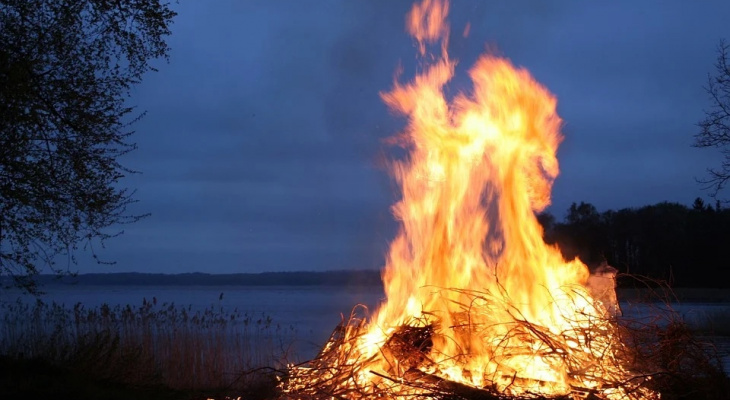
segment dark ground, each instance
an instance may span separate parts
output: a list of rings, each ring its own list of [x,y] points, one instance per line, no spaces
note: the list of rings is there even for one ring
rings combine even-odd
[[[185,391],[173,390],[160,385],[138,386],[127,385],[114,382],[96,379],[90,376],[70,369],[52,365],[42,360],[26,360],[2,356],[0,360],[0,398],[9,400],[14,399],[33,400],[38,399],[53,400],[204,400],[209,398],[224,399],[226,394],[203,391]],[[269,386],[259,388],[260,393],[273,393],[275,382],[269,382]]]

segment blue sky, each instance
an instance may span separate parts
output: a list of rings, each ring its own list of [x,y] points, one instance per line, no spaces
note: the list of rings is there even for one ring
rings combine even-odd
[[[125,228],[125,234],[109,242],[99,255],[118,264],[102,267],[82,256],[78,271],[208,272],[215,273],[362,268],[379,268],[396,227],[389,210],[398,193],[381,162],[389,150],[383,139],[398,132],[405,122],[387,110],[378,95],[391,87],[395,70],[402,65],[401,81],[412,77],[417,65],[414,41],[404,32],[404,18],[412,3],[406,1],[219,0],[215,2],[183,1],[175,6],[179,14],[172,27],[170,64],[160,63],[134,91],[130,102],[148,113],[135,127],[138,150],[122,159],[126,166],[143,172],[122,182],[136,191],[139,201],[131,210],[152,216]],[[590,201],[600,210],[639,206],[667,200],[690,204],[696,196],[709,197],[694,180],[721,160],[718,151],[690,147],[708,100],[703,88],[715,60],[718,40],[730,37],[730,1],[624,1],[610,2],[454,1],[451,7],[451,56],[460,61],[452,89],[469,89],[464,73],[487,47],[525,67],[557,97],[565,139],[559,151],[561,173],[554,186],[552,213],[561,218],[572,201]],[[471,26],[469,37],[460,35],[468,21]]]

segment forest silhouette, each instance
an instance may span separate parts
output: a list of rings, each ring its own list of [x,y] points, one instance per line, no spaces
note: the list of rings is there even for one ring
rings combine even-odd
[[[724,208],[719,201],[711,205],[698,197],[690,207],[678,203],[664,202],[640,207],[600,212],[592,204],[583,202],[571,204],[562,222],[550,213],[542,213],[537,217],[543,226],[545,242],[558,245],[566,259],[577,257],[593,268],[605,263],[618,269],[619,273],[648,278],[653,281],[667,283],[673,287],[730,287],[730,264],[728,256],[730,249],[730,208]],[[620,279],[618,285],[630,285],[632,280]]]

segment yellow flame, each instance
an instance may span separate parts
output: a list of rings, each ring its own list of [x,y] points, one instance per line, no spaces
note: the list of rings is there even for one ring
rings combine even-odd
[[[483,55],[469,71],[474,89],[448,100],[443,90],[454,74],[455,62],[448,57],[448,1],[426,0],[414,5],[406,20],[408,32],[417,40],[420,56],[428,56],[427,47],[440,41],[440,55],[429,56],[426,68],[408,84],[395,83],[392,90],[381,95],[388,107],[408,117],[408,125],[397,141],[409,151],[405,159],[393,165],[393,171],[403,198],[392,207],[401,227],[389,250],[383,274],[386,299],[366,326],[347,326],[340,342],[330,341],[322,353],[338,355],[325,368],[295,369],[288,393],[306,389],[308,380],[320,381],[361,397],[370,393],[381,399],[384,387],[389,388],[385,396],[404,396],[420,393],[418,386],[400,384],[411,371],[477,388],[486,388],[509,395],[563,395],[585,389],[605,399],[634,399],[659,397],[633,381],[618,352],[623,348],[606,306],[590,291],[589,270],[580,260],[565,261],[556,247],[546,245],[535,214],[549,205],[552,184],[559,172],[556,150],[562,139],[555,98],[524,69],[514,67],[507,59]],[[393,338],[403,332],[403,327],[429,329],[424,336],[427,346],[393,355]],[[331,382],[343,368],[351,368],[343,382]],[[626,388],[606,383],[625,382]]]
[[[426,46],[441,39],[441,54],[409,84],[396,83],[393,89],[381,96],[390,108],[408,117],[409,123],[400,140],[410,151],[406,160],[395,164],[393,171],[402,191],[402,198],[392,209],[402,226],[390,249],[383,275],[387,300],[376,314],[360,349],[367,356],[374,355],[397,327],[421,321],[425,312],[438,322],[430,355],[440,374],[452,380],[479,386],[496,383],[517,393],[568,393],[573,382],[561,355],[530,335],[515,335],[514,323],[526,322],[565,338],[565,347],[580,352],[593,352],[581,337],[568,335],[593,319],[605,317],[606,310],[592,298],[586,286],[590,271],[580,260],[565,261],[557,248],[545,244],[535,214],[549,205],[551,186],[559,171],[556,151],[562,139],[560,132],[561,121],[556,112],[556,98],[534,79],[527,70],[514,67],[508,60],[488,55],[482,56],[469,71],[474,90],[448,101],[443,90],[454,74],[455,62],[448,59],[447,1],[427,0],[413,6],[407,20],[408,31],[416,38],[421,56],[426,54]],[[515,384],[515,377],[524,378],[525,385]],[[582,386],[590,387],[592,382],[581,382]],[[458,326],[467,326],[461,333]]]

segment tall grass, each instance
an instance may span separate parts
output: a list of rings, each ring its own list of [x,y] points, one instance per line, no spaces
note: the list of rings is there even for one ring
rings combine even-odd
[[[294,327],[281,327],[265,314],[253,314],[213,307],[198,311],[169,303],[157,304],[157,300],[143,302],[141,306],[102,306],[89,309],[78,303],[72,309],[56,303],[45,303],[39,300],[30,304],[19,299],[15,302],[0,304],[0,355],[23,359],[43,359],[101,379],[136,385],[161,384],[173,389],[186,390],[214,390],[245,387],[252,378],[248,373],[263,367],[275,367],[286,358],[289,347],[296,333]]]

